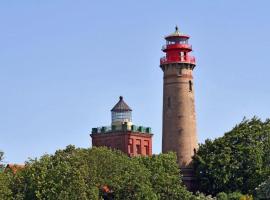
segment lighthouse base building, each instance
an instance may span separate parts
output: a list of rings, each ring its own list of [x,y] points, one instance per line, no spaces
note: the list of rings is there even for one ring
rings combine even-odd
[[[148,156],[152,155],[152,138],[153,134],[151,132],[151,127],[137,126],[132,123],[132,111],[130,107],[125,103],[121,95],[118,102],[111,111],[112,115],[112,122],[110,126],[105,126],[94,128],[92,128],[92,132],[90,136],[92,137],[92,146],[105,146],[114,149],[120,150],[125,153],[130,157],[137,156]]]

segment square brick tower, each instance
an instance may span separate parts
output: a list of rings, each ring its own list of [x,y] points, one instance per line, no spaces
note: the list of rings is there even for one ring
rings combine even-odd
[[[132,110],[124,101],[121,95],[118,102],[111,110],[112,122],[110,126],[104,126],[96,128],[92,128],[92,132],[90,135],[92,138],[92,146],[104,146],[115,149],[118,149],[125,153],[130,157],[135,156],[140,156],[138,155],[147,156],[152,155],[152,138],[153,134],[151,132],[151,128],[149,127],[137,126],[133,125],[132,120]]]
[[[162,51],[167,55],[160,59],[160,66],[164,74],[163,79],[163,119],[162,142],[162,152],[165,153],[169,151],[176,152],[179,166],[181,169],[183,176],[183,180],[187,187],[192,190],[194,186],[195,181],[193,173],[193,169],[191,165],[192,157],[198,146],[196,128],[196,118],[194,98],[193,75],[193,70],[195,67],[195,58],[189,54],[192,50],[192,46],[188,42],[189,36],[179,32],[178,27],[176,27],[175,32],[165,37],[166,43],[162,48]]]

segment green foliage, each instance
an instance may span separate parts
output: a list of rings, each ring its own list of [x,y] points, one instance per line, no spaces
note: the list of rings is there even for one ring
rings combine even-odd
[[[176,154],[174,153],[155,155],[151,157],[137,157],[133,159],[138,159],[142,165],[144,165],[146,169],[148,169],[150,173],[150,180],[153,189],[157,195],[158,199],[163,200],[187,199],[191,198],[192,194],[186,190],[186,189],[182,184],[182,182],[178,165],[176,162]]]
[[[8,200],[12,198],[12,193],[10,189],[10,183],[8,175],[5,173],[4,172],[4,165],[2,164],[4,156],[4,152],[0,151],[0,200]]]
[[[228,200],[240,200],[240,199],[243,195],[241,193],[237,192],[232,192],[234,193],[229,193],[228,196]]]
[[[217,199],[218,200],[228,200],[228,195],[226,193],[222,192],[221,192],[219,193],[218,193],[216,197]]]
[[[194,196],[189,192],[185,188],[182,184],[179,170],[176,161],[176,156],[172,153],[159,155],[151,157],[142,157],[130,158],[119,151],[115,151],[105,148],[79,149],[69,145],[66,149],[57,151],[54,155],[45,155],[38,159],[28,161],[24,169],[18,170],[16,174],[11,173],[7,173],[10,180],[9,185],[15,200],[39,200],[44,199],[49,200],[53,200],[57,199],[62,200],[71,200],[75,199],[82,200],[99,200],[104,193],[101,189],[105,186],[108,187],[113,195],[115,200],[166,200],[173,200],[177,199],[186,200],[191,200]]]
[[[263,200],[270,199],[270,178],[269,176],[268,180],[267,180],[262,183],[256,188],[256,192],[255,199],[259,200]]]
[[[205,144],[201,144],[197,153],[193,159],[197,177],[199,181],[199,190],[205,193],[215,195],[220,192],[230,193],[236,191],[240,191],[245,194],[253,192],[256,186],[264,180],[270,175],[270,119],[263,122],[255,117],[250,120],[244,120],[230,131],[223,136],[212,141],[206,139]]]
[[[205,194],[197,192],[196,194],[192,196],[190,200],[216,200],[216,198],[211,196],[212,195],[208,195],[206,196]]]
[[[223,192],[221,192],[217,194],[216,199],[219,200],[253,200],[253,197],[248,195],[242,195],[241,193],[237,192],[227,194]]]
[[[72,146],[68,146],[65,150],[56,151],[55,155],[45,155],[39,160],[32,160],[26,165],[26,169],[19,172],[15,175],[13,191],[15,195],[23,196],[23,199],[82,199],[98,199],[101,186],[107,185],[113,190],[116,199],[149,199],[146,195],[154,199],[154,193],[151,189],[149,180],[148,182],[149,175],[146,170],[140,167],[139,163],[133,162],[120,152],[114,152],[104,148],[94,148],[89,150],[83,149],[76,149]],[[17,181],[21,184],[16,185]]]
[[[12,197],[12,193],[9,187],[10,184],[7,174],[6,174],[2,172],[0,172],[0,199],[3,200],[10,200]]]

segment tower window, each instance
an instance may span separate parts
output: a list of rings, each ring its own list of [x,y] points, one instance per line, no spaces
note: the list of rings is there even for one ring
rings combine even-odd
[[[167,103],[169,109],[171,106],[171,99],[172,98],[168,97],[168,102]]]
[[[148,155],[149,155],[149,146],[145,145],[145,154]]]
[[[133,154],[133,139],[129,139],[128,149],[128,153]]]
[[[128,153],[133,154],[133,148],[132,144],[128,144]]]
[[[141,154],[141,147],[138,143],[136,146],[136,152],[137,154]]]
[[[142,140],[138,139],[136,141],[136,154],[141,154],[141,141]]]
[[[191,80],[189,80],[189,91],[191,92],[193,88],[193,84]]]

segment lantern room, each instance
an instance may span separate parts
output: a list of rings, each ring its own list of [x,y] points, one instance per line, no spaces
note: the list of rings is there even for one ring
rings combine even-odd
[[[191,56],[190,53],[192,51],[192,47],[188,42],[188,41],[190,37],[187,35],[180,32],[177,26],[175,28],[175,32],[167,36],[165,36],[166,44],[167,45],[163,45],[162,50],[162,51],[166,53],[166,56],[160,59],[160,63],[161,65],[165,64],[174,63],[188,63],[194,65],[195,65],[195,57]]]
[[[118,103],[112,108],[111,113],[112,121],[112,125],[116,125],[126,123],[130,124],[131,122],[132,124],[132,110],[124,101],[122,96],[120,96],[119,99]]]

